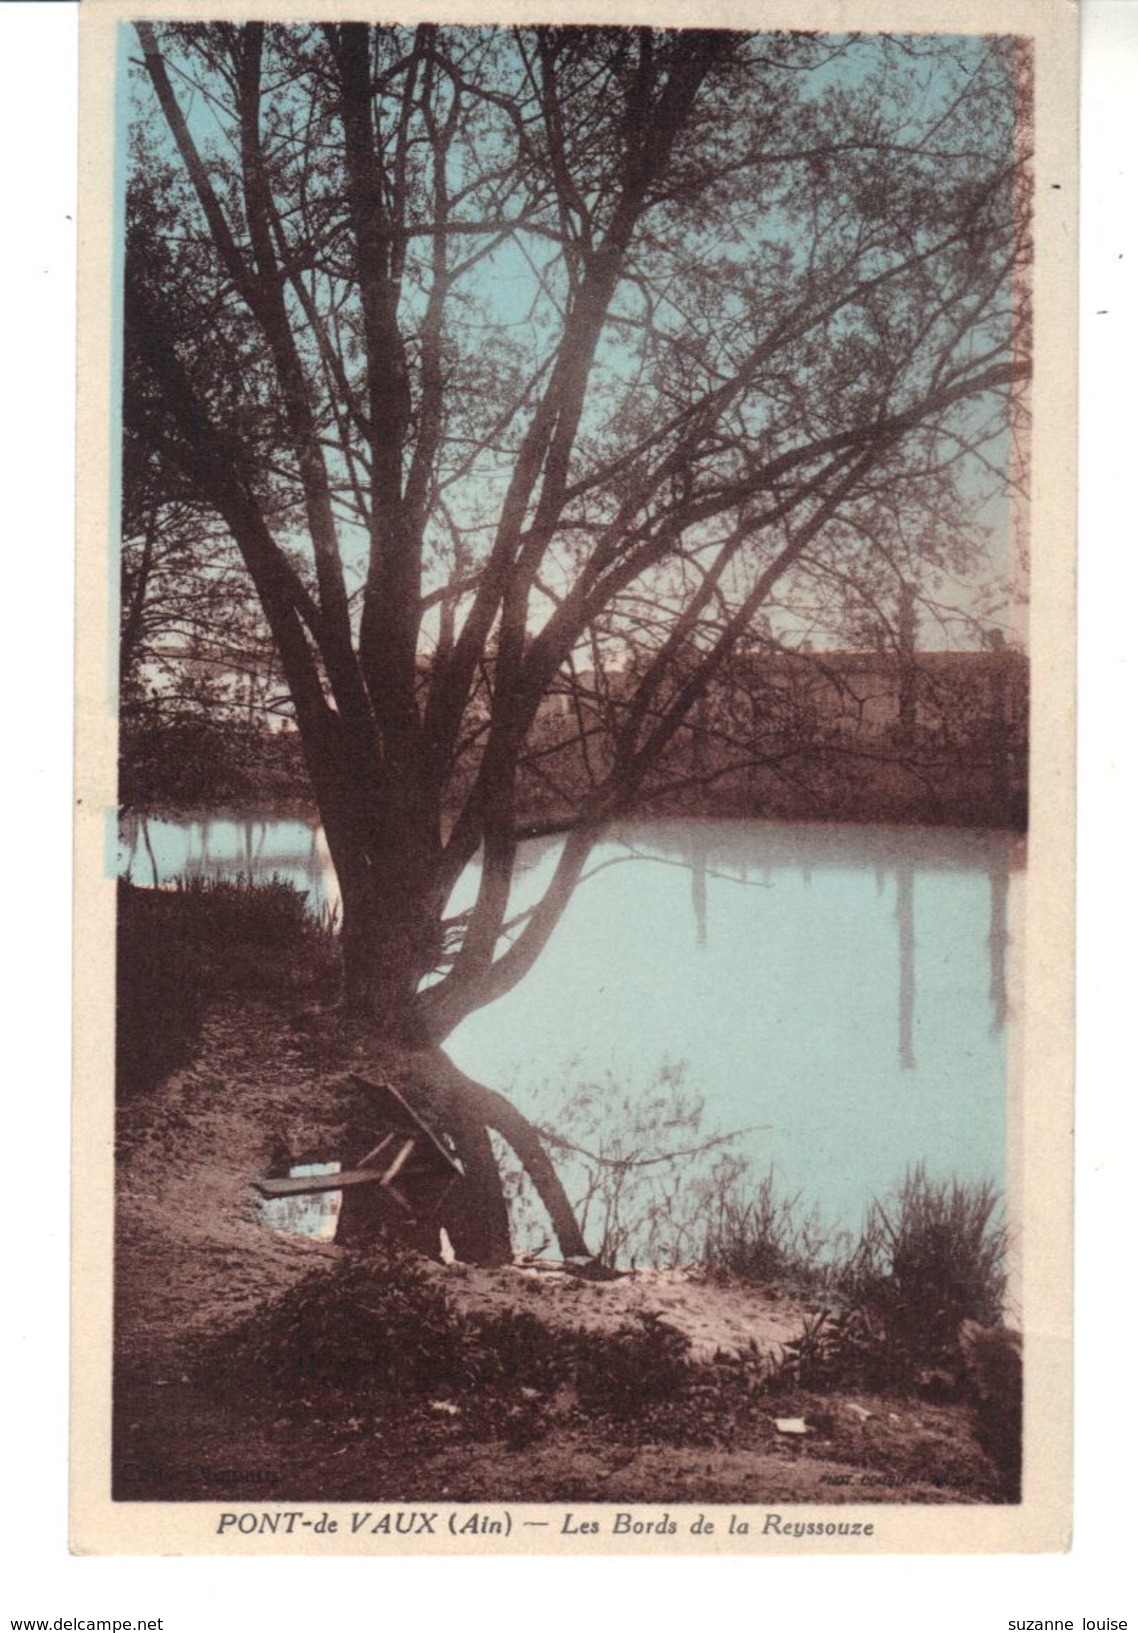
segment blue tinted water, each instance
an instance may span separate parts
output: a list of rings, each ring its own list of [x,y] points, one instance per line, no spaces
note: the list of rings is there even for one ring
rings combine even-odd
[[[468,1018],[448,1039],[447,1050],[464,1071],[507,1092],[539,1121],[554,1122],[581,1085],[619,1086],[622,1101],[660,1103],[660,1075],[681,1076],[685,1094],[703,1099],[702,1135],[753,1128],[736,1146],[764,1170],[773,1167],[779,1188],[821,1202],[827,1218],[853,1226],[872,1196],[890,1193],[918,1160],[934,1175],[1004,1181],[1007,1062],[1007,928],[1021,880],[1017,840],[1000,833],[723,822],[659,822],[621,828],[602,842],[541,959],[515,990]],[[141,884],[165,882],[181,874],[280,876],[307,891],[317,911],[337,904],[335,878],[320,829],[300,821],[150,820],[123,831],[119,866]],[[511,909],[534,899],[553,871],[559,843],[541,840],[526,847]],[[473,896],[474,872],[460,883],[455,906]]]

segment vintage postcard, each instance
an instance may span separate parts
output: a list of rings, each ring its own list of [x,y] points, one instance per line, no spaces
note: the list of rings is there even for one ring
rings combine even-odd
[[[72,1548],[81,1553],[1006,1552],[1065,1548],[1070,1526],[1073,582],[1077,12],[1060,1],[831,3],[440,5],[84,0],[82,23],[79,674]]]

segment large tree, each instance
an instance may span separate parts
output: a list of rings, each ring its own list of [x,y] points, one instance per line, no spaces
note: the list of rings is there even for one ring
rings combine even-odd
[[[759,613],[813,630],[925,587],[931,601],[970,572],[994,494],[1003,490],[1028,371],[1026,171],[1029,64],[1016,42],[998,39],[757,36],[705,31],[248,25],[137,26],[125,297],[128,425],[145,452],[134,463],[176,503],[207,508],[233,540],[258,595],[286,679],[342,895],[345,1002],[382,1037],[421,1052],[522,978],[542,951],[606,822],[633,806],[744,643],[753,643]],[[559,695],[578,727],[586,772],[549,887],[522,915],[511,907],[522,771],[538,757],[547,702]],[[535,1176],[566,1248],[582,1246],[534,1133],[500,1097],[472,1087],[452,1097],[454,1133],[471,1173],[491,1176],[486,1127],[505,1133]],[[455,882],[479,861],[474,906],[448,919]]]

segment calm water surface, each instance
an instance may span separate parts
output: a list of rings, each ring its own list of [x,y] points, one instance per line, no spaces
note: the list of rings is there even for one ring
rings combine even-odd
[[[724,822],[658,822],[622,828],[603,841],[542,958],[519,988],[466,1020],[446,1044],[466,1072],[504,1090],[540,1121],[555,1122],[568,1094],[589,1083],[642,1105],[658,1097],[662,1074],[704,1101],[703,1135],[751,1128],[738,1147],[785,1189],[819,1201],[828,1218],[855,1225],[869,1199],[894,1189],[918,1159],[935,1175],[1004,1181],[1006,1133],[1007,928],[1021,880],[1018,840],[1000,833]],[[302,821],[206,820],[133,822],[121,835],[119,866],[139,884],[161,884],[181,875],[279,875],[306,891],[315,910],[336,907],[336,884],[321,830]],[[540,892],[557,859],[557,840],[526,846],[513,911]],[[460,883],[454,907],[474,896],[474,871]]]

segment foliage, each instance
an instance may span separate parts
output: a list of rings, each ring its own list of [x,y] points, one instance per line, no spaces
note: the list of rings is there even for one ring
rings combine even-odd
[[[577,1383],[583,1402],[622,1415],[664,1404],[674,1406],[687,1390],[691,1381],[690,1345],[688,1339],[651,1312],[609,1334],[587,1339],[588,1363],[580,1368]]]
[[[778,1375],[811,1388],[860,1380],[872,1387],[904,1386],[951,1393],[960,1387],[965,1369],[960,1334],[967,1321],[997,1330],[1003,1323],[1008,1233],[998,1214],[999,1198],[991,1183],[935,1182],[920,1164],[909,1172],[897,1196],[889,1204],[873,1203],[857,1241],[825,1268],[818,1296],[823,1308],[807,1322],[800,1338],[789,1346]]]
[[[974,1406],[978,1438],[1003,1476],[1010,1495],[1018,1500],[1022,1466],[1023,1359],[1021,1335],[1001,1326],[985,1327],[974,1321],[964,1321],[960,1335],[966,1385]]]
[[[610,1074],[598,1083],[581,1082],[566,1090],[541,1132],[558,1160],[583,1229],[600,1262],[616,1266],[701,1264],[713,1276],[793,1290],[830,1311],[805,1335],[802,1366],[811,1377],[848,1370],[856,1352],[898,1356],[899,1373],[959,1366],[958,1333],[963,1320],[1000,1324],[1006,1283],[1007,1230],[998,1218],[999,1198],[992,1184],[932,1180],[920,1164],[909,1171],[895,1198],[873,1202],[858,1234],[836,1228],[823,1217],[820,1204],[804,1205],[801,1194],[781,1192],[773,1165],[762,1172],[736,1147],[749,1130],[705,1130],[703,1098],[687,1086],[685,1066],[667,1062],[644,1090],[625,1088]],[[539,1252],[546,1244],[543,1220],[521,1171],[506,1162],[514,1239]]]
[[[808,1214],[802,1210],[800,1195],[780,1195],[772,1166],[756,1183],[752,1174],[740,1175],[718,1192],[703,1244],[703,1261],[719,1274],[758,1284],[770,1283],[812,1289],[832,1275],[832,1262],[835,1245],[833,1234],[823,1226],[817,1206]]]
[[[288,1389],[317,1383],[345,1388],[365,1380],[379,1391],[422,1393],[455,1387],[465,1368],[461,1331],[442,1286],[431,1280],[420,1261],[383,1243],[367,1254],[356,1256],[314,1273],[256,1317],[225,1344],[224,1352],[209,1358],[212,1366],[231,1379],[251,1375],[280,1380]]]
[[[277,803],[294,804],[311,800],[300,741],[295,731],[271,731],[262,721],[235,720],[223,711],[151,699],[120,721],[120,804],[124,809],[161,810],[236,806],[258,808]]]

